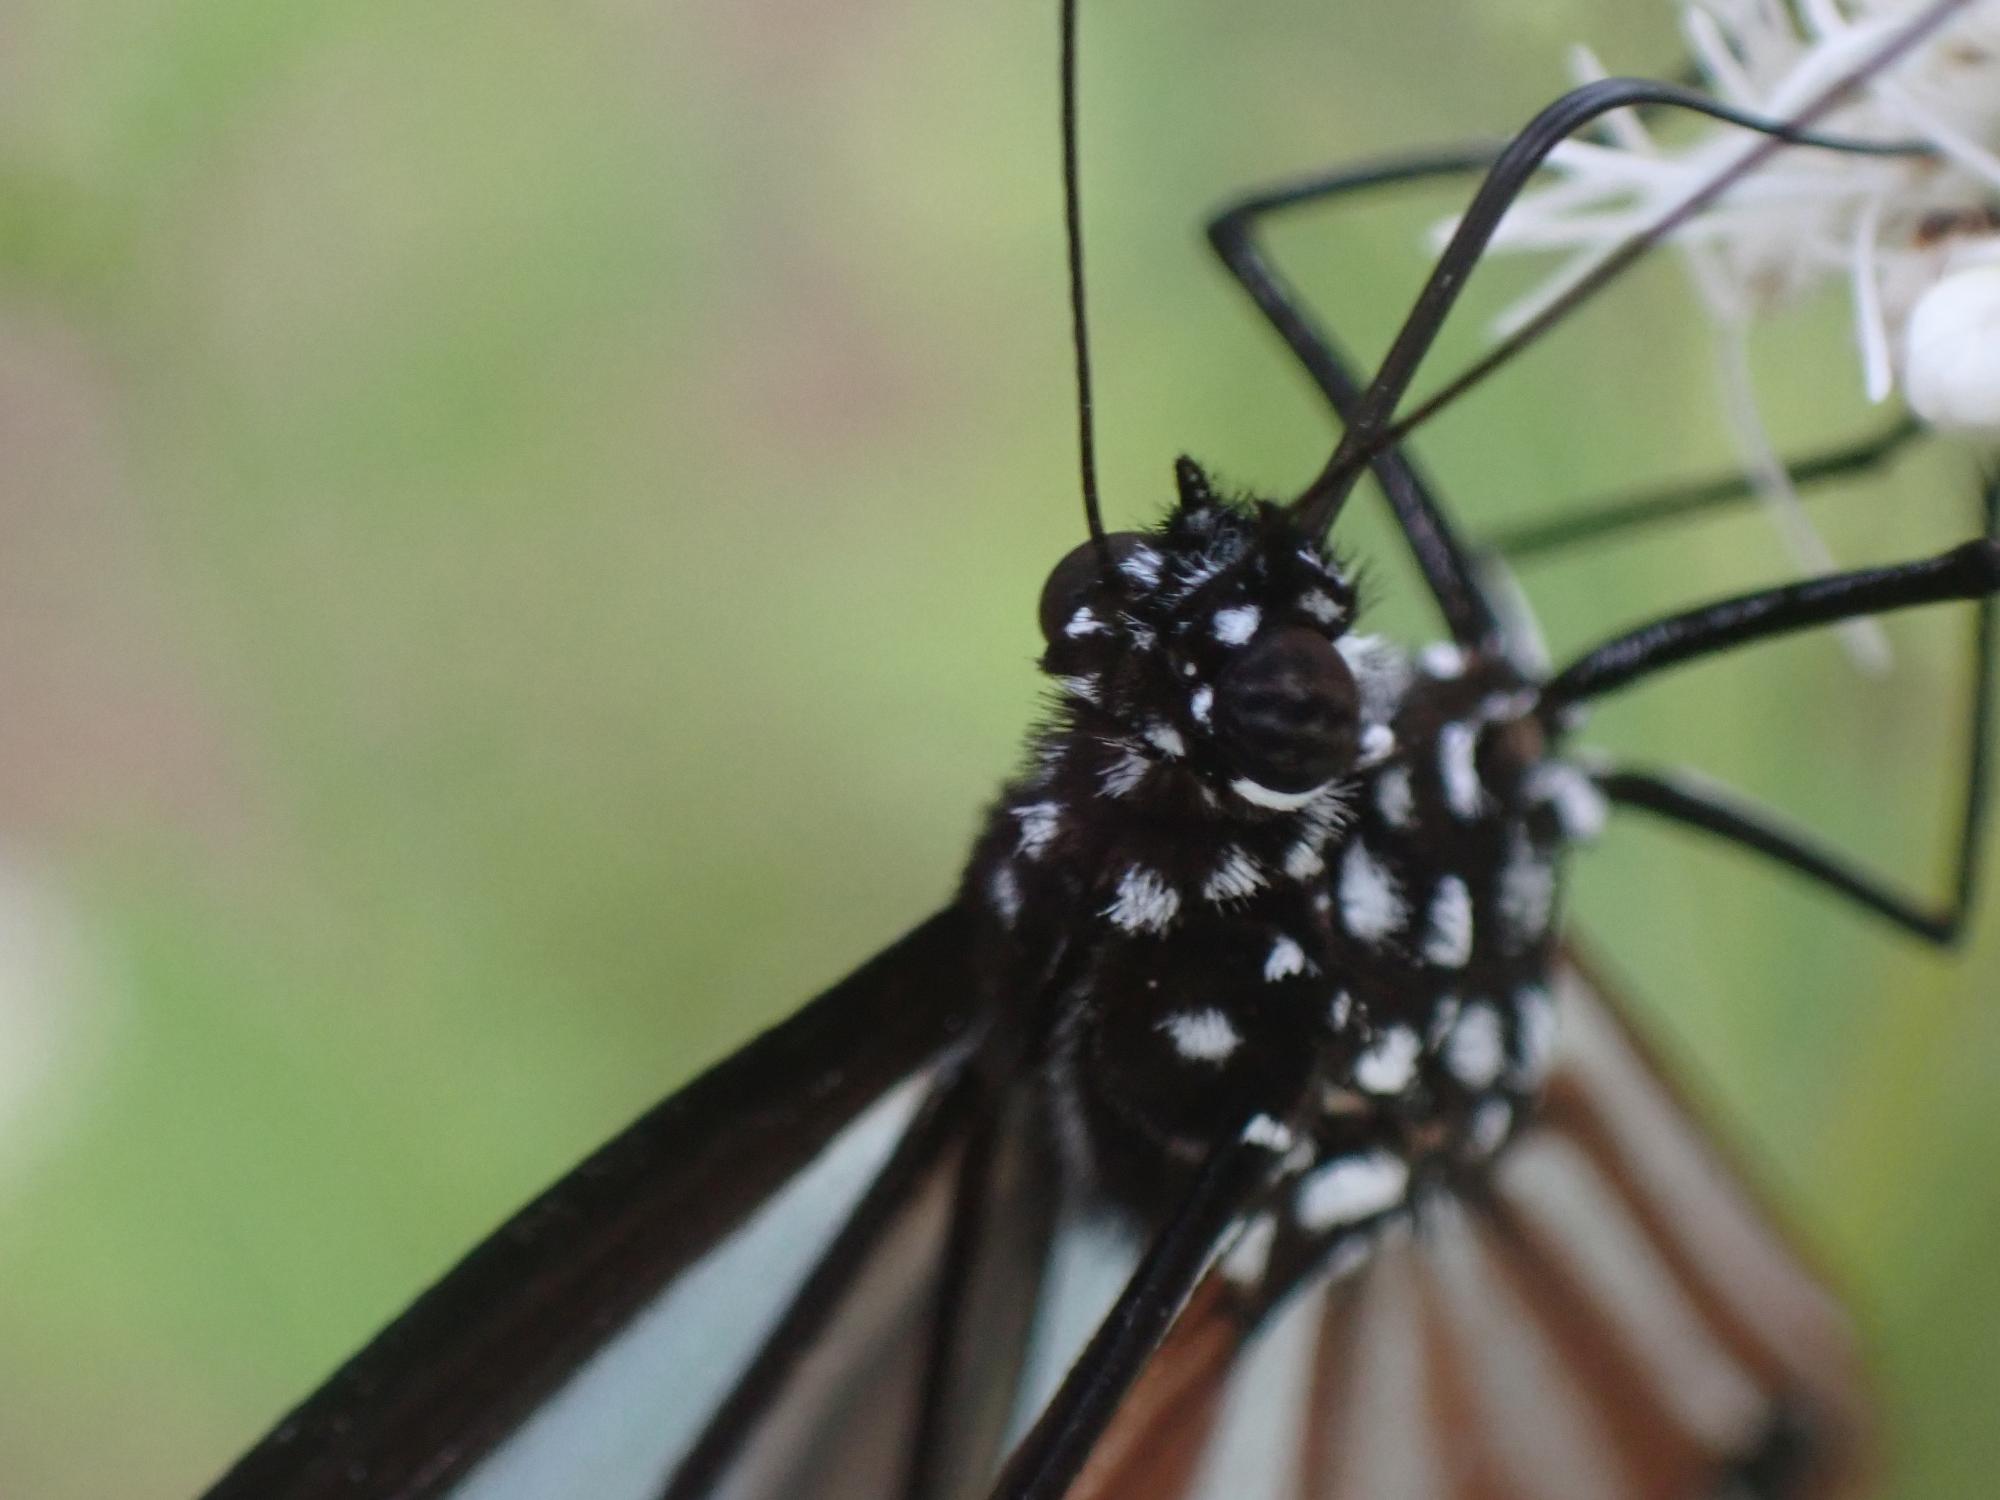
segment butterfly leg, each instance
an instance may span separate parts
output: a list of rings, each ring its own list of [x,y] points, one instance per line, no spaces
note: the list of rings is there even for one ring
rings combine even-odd
[[[1493,163],[1498,149],[1485,142],[1355,164],[1245,196],[1214,213],[1207,222],[1207,238],[1216,255],[1281,337],[1344,423],[1357,411],[1364,390],[1353,363],[1270,259],[1258,235],[1262,220],[1288,209],[1375,189],[1482,171]],[[1488,638],[1496,627],[1493,609],[1481,594],[1464,547],[1455,534],[1439,494],[1413,457],[1398,447],[1382,454],[1372,466],[1428,585],[1456,638],[1465,641]]]
[[[1502,217],[1560,143],[1611,111],[1649,105],[1687,110],[1727,120],[1771,137],[1845,151],[1883,149],[1790,127],[1733,109],[1685,88],[1643,80],[1609,78],[1571,90],[1542,111],[1504,147],[1478,143],[1365,163],[1246,196],[1210,217],[1207,237],[1224,264],[1289,346],[1346,426],[1336,453],[1302,499],[1310,515],[1329,522],[1345,492],[1350,459],[1380,437]],[[1377,375],[1365,388],[1356,381],[1352,366],[1268,258],[1255,233],[1260,219],[1283,210],[1368,189],[1483,169],[1487,175],[1399,332]],[[1468,644],[1499,640],[1500,620],[1433,490],[1401,451],[1391,446],[1369,459],[1455,639]]]
[[[1703,515],[1755,497],[1757,489],[1740,471],[1603,496],[1567,507],[1559,514],[1502,528],[1480,540],[1479,554],[1516,564],[1639,529]],[[1801,489],[1872,470],[1895,456],[1925,430],[1913,418],[1905,417],[1875,435],[1788,463],[1784,469],[1790,481]]]
[[[1987,756],[1983,735],[1975,738],[1959,822],[1952,889],[1941,903],[1916,899],[1841,853],[1823,847],[1803,832],[1787,829],[1772,812],[1745,803],[1728,792],[1671,775],[1624,769],[1599,774],[1595,782],[1615,804],[1638,808],[1685,827],[1693,828],[1765,857],[1923,941],[1942,947],[1954,946],[1962,936],[1977,878],[1986,788]],[[1984,702],[1975,716],[1976,729],[1985,722]]]
[[[1361,396],[1353,365],[1274,265],[1257,236],[1258,221],[1267,215],[1381,188],[1465,175],[1490,169],[1498,150],[1491,144],[1473,142],[1360,163],[1251,194],[1216,213],[1208,223],[1208,238],[1219,258],[1286,343],[1336,410],[1345,413]],[[1549,519],[1527,522],[1498,531],[1475,546],[1475,555],[1500,555],[1511,563],[1636,528],[1697,515],[1750,498],[1755,489],[1741,473],[1733,473],[1590,500]],[[1444,514],[1444,499],[1413,456],[1399,449],[1384,455],[1374,467],[1414,548],[1444,549],[1442,541],[1432,540],[1434,519]],[[1920,424],[1906,416],[1878,435],[1787,464],[1787,475],[1801,487],[1865,471],[1889,459],[1923,431]],[[1441,555],[1424,569],[1435,593],[1450,574],[1449,555]]]
[[[1990,589],[1979,598],[1972,629],[1970,701],[1951,888],[1941,902],[1915,898],[1843,853],[1825,848],[1805,833],[1785,827],[1776,815],[1722,790],[1680,777],[1632,768],[1615,768],[1596,774],[1597,784],[1612,801],[1705,832],[1768,858],[1914,936],[1937,946],[1953,946],[1962,936],[1978,880],[1989,795],[1995,644],[1995,595]],[[2000,477],[1988,482],[1984,500],[1987,544],[2000,540]]]
[[[1882,567],[1837,572],[1723,600],[1652,621],[1594,647],[1555,675],[1541,690],[1536,712],[1544,721],[1557,722],[1568,709],[1609,694],[1660,671],[1766,639],[1865,616],[1936,603],[1981,600],[2000,590],[2000,538],[1988,536],[1929,558]]]
[[[1164,1229],[1152,1240],[1132,1277],[1043,1412],[1016,1447],[991,1494],[993,1500],[1060,1500],[1083,1468],[1125,1396],[1214,1257],[1229,1228],[1277,1168],[1280,1158],[1270,1120],[1260,1116],[1205,1164]]]

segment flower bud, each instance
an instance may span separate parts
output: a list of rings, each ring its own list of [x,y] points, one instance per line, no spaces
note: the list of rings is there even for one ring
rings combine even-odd
[[[1904,390],[1910,408],[1939,432],[2000,436],[2000,262],[1970,266],[1947,274],[1921,296],[1909,314],[1904,345]]]

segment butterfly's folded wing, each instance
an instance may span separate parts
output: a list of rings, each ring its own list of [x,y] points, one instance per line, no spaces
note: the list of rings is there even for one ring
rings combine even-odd
[[[441,1494],[495,1500],[591,1495],[592,1500],[648,1500],[749,1366],[872,1187],[882,1199],[863,1274],[839,1282],[782,1381],[788,1395],[758,1425],[766,1448],[789,1433],[791,1456],[746,1447],[742,1463],[859,1462],[801,1433],[839,1433],[837,1395],[853,1396],[876,1358],[906,1368],[943,1235],[967,1109],[945,1120],[942,1077],[961,1060],[977,1022],[967,915],[949,908],[638,1120],[476,1248],[221,1478],[207,1500],[412,1500]],[[831,1393],[819,1346],[842,1350]],[[922,1160],[907,1136],[922,1124],[933,1138]],[[903,1147],[902,1181],[885,1195]]]
[[[1198,1291],[1119,1416],[1070,1500],[1731,1500],[1830,1500],[1862,1493],[1869,1477],[1868,1404],[1851,1329],[1837,1303],[1785,1238],[1604,991],[1572,961],[1559,988],[1562,1042],[1543,1106],[1478,1188],[1427,1204],[1415,1228],[1387,1237],[1368,1261],[1340,1278],[1298,1288],[1255,1329],[1218,1274]]]

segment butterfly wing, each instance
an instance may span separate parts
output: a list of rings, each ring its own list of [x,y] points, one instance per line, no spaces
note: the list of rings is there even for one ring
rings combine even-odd
[[[706,1420],[692,1459],[679,1463],[670,1486],[645,1491],[666,1500],[873,1500],[906,1493],[934,1500],[985,1494],[1011,1419],[1053,1235],[1054,1175],[1039,1120],[1044,1104],[1031,1076],[1017,1077],[989,1101],[977,1079],[969,1085],[970,1119],[913,1192],[901,1200],[886,1234],[871,1237],[843,1272],[838,1254],[821,1263],[843,1279],[830,1294],[801,1297],[793,1310],[821,1309],[812,1326],[764,1342],[759,1364],[788,1343],[795,1351],[768,1374],[739,1382],[734,1396],[755,1395],[756,1412],[747,1423],[738,1409]],[[529,1488],[521,1494],[569,1493]]]
[[[956,908],[940,913],[807,1006],[654,1108],[496,1231],[300,1406],[213,1487],[207,1500],[412,1500],[455,1492],[491,1500],[513,1495],[657,1493],[661,1474],[745,1368],[866,1194],[890,1173],[904,1138],[942,1108],[935,1090],[978,1024],[968,916]],[[905,1161],[900,1192],[878,1212],[883,1267],[937,1245],[941,1176],[966,1112],[931,1129],[935,1161]],[[870,1306],[868,1277],[841,1311]],[[908,1310],[880,1306],[868,1315],[889,1326]]]
[[[1779,1232],[1742,1176],[1711,1141],[1623,1012],[1575,961],[1559,984],[1561,1048],[1542,1108],[1476,1190],[1427,1204],[1414,1229],[1385,1238],[1358,1269],[1296,1289],[1258,1325],[1216,1273],[1196,1293],[1095,1455],[1073,1500],[1706,1500],[1722,1494],[1768,1500],[1828,1500],[1861,1492],[1870,1471],[1867,1402],[1850,1326],[1834,1299]]]

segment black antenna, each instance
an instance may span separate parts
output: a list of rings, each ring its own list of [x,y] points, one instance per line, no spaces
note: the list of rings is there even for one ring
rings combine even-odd
[[[1077,401],[1079,474],[1087,527],[1105,577],[1115,578],[1114,562],[1102,521],[1096,469],[1092,384],[1085,294],[1078,127],[1077,0],[1060,0],[1061,58],[1061,120],[1066,241]]]
[[[1859,85],[1893,65],[1971,0],[1938,0],[1849,71],[1841,75],[1789,117],[1765,127],[1766,136],[1651,226],[1629,238],[1569,291],[1398,422],[1393,412],[1457,295],[1479,249],[1461,224],[1462,247],[1456,238],[1362,400],[1359,411],[1323,470],[1294,503],[1295,510],[1318,526],[1329,526],[1360,476],[1376,458],[1529,345],[1780,150],[1805,140],[1810,126],[1843,102]],[[1888,155],[1909,150],[1897,142],[1874,147]],[[1471,253],[1462,265],[1453,254]]]

